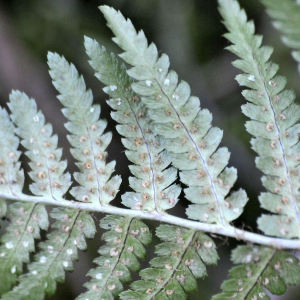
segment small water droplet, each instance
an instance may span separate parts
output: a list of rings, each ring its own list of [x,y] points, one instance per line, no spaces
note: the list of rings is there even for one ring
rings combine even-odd
[[[107,92],[112,91],[112,92],[116,90],[117,90],[117,86],[115,85],[109,85],[111,86],[107,86],[103,88],[103,91],[107,93]]]
[[[275,87],[276,86],[276,82],[274,80],[270,80],[268,83],[270,86]]]
[[[7,249],[11,249],[14,248],[14,244],[10,241],[11,242],[6,242],[5,245]]]
[[[178,100],[179,99],[179,95],[175,93],[172,95],[172,97],[173,99]]]
[[[14,265],[11,269],[11,273],[14,274],[16,271],[16,266]]]
[[[164,85],[167,86],[171,85],[170,84],[170,81],[167,77],[164,81]]]
[[[33,118],[34,123],[35,122],[39,122],[39,116],[37,115],[36,114]]]
[[[39,260],[39,262],[43,264],[47,262],[47,257],[45,256],[41,256]]]
[[[53,246],[49,245],[48,245],[47,249],[48,247],[48,252],[51,253],[53,253],[53,248],[54,250]]]
[[[69,265],[68,261],[64,261],[63,264],[63,265],[65,268],[69,266]]]
[[[34,155],[38,155],[39,154],[39,150],[35,149],[33,149],[33,153]]]
[[[233,211],[235,214],[239,214],[240,213],[240,209],[238,208],[234,208]]]
[[[23,241],[23,245],[25,249],[26,248],[29,246],[29,242],[27,241]]]
[[[68,255],[72,255],[73,253],[73,249],[69,248],[68,250],[67,248],[67,253]]]
[[[37,275],[38,274],[37,270],[33,270],[31,273],[34,275]]]
[[[112,92],[117,90],[118,87],[116,85],[112,85],[109,87]]]
[[[97,273],[95,277],[97,278],[95,279],[101,280],[103,277],[102,273]]]
[[[150,87],[152,85],[152,81],[150,80],[146,80],[146,82],[145,82],[148,87]]]
[[[255,78],[253,74],[250,74],[248,77],[249,82],[250,81],[253,81],[254,83],[255,79]]]

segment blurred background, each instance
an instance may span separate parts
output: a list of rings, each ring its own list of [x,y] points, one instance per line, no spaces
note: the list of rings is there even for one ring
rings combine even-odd
[[[64,55],[68,60],[73,62],[84,76],[88,87],[92,89],[96,102],[102,104],[102,116],[109,121],[109,130],[115,131],[115,123],[110,120],[109,110],[105,102],[106,98],[87,61],[87,56],[84,51],[83,42],[83,35],[91,36],[113,51],[120,52],[111,41],[111,34],[105,25],[105,21],[97,7],[102,4],[106,4],[122,11],[124,15],[130,18],[137,29],[143,28],[149,41],[154,41],[160,51],[169,54],[172,68],[191,85],[192,93],[200,98],[202,107],[208,108],[214,114],[214,124],[224,130],[223,144],[232,152],[230,164],[238,169],[239,179],[235,188],[242,187],[246,189],[251,200],[246,211],[236,225],[252,230],[256,229],[255,219],[259,214],[258,195],[261,190],[260,175],[254,165],[254,155],[249,146],[249,136],[244,129],[245,118],[240,112],[240,106],[244,101],[240,94],[241,90],[233,79],[237,73],[230,63],[235,58],[223,48],[228,45],[222,35],[225,31],[218,13],[216,0],[110,0],[106,1],[88,0],[14,0],[6,1],[0,0],[0,103],[5,106],[11,89],[22,90],[35,99],[46,116],[48,122],[53,123],[54,131],[60,135],[60,146],[67,149],[66,132],[63,126],[64,120],[60,112],[60,107],[47,70],[46,57],[48,51],[54,51]],[[288,77],[288,86],[299,92],[299,79],[296,65],[291,58],[288,50],[281,44],[279,35],[273,28],[259,1],[245,1],[239,1],[246,10],[249,17],[255,20],[257,32],[265,36],[264,42],[271,45],[276,49],[272,59],[281,65],[281,74]],[[211,295],[219,290],[220,283],[227,277],[227,271],[230,265],[228,250],[228,244],[231,248],[237,243],[223,238],[217,239],[221,261],[217,267],[209,268],[209,278],[200,282],[199,290],[189,299],[210,299]],[[80,261],[75,264],[75,272],[67,274],[67,285],[59,285],[57,294],[49,299],[73,299],[81,292],[86,272],[91,266],[100,242],[99,234],[99,243],[89,242],[90,251],[80,254]],[[117,171],[124,179],[128,174],[128,167],[117,133],[109,149],[109,159],[118,160]],[[292,295],[273,299],[296,299]],[[71,159],[68,151],[64,150],[65,157]],[[95,215],[96,223],[99,217]]]

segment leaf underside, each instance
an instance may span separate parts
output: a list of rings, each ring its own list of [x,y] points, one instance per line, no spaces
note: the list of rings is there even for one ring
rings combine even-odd
[[[239,74],[236,79],[240,85],[248,88],[241,93],[248,102],[242,106],[242,112],[251,119],[246,122],[246,129],[253,137],[251,141],[252,148],[258,155],[255,160],[257,168],[263,172],[262,182],[267,191],[262,193],[259,198],[261,207],[273,214],[263,214],[258,220],[258,227],[267,234],[281,237],[300,238],[300,213],[299,192],[300,184],[299,155],[300,145],[298,136],[300,131],[299,119],[300,115],[300,106],[294,103],[295,96],[293,92],[285,89],[286,81],[284,77],[277,75],[278,66],[269,60],[272,53],[272,48],[262,45],[262,37],[254,34],[254,23],[248,20],[245,11],[241,9],[236,1],[228,0],[220,0],[220,12],[224,20],[225,25],[229,32],[224,36],[233,44],[228,49],[240,58],[233,62],[234,66],[241,70],[244,74]]]
[[[152,129],[161,137],[162,142],[168,153],[173,165],[180,170],[180,181],[188,186],[185,190],[185,197],[192,202],[188,207],[186,212],[189,218],[205,222],[225,225],[240,215],[247,200],[246,194],[242,190],[228,194],[237,177],[235,169],[226,167],[229,159],[229,152],[225,147],[218,148],[222,138],[222,130],[211,125],[211,114],[205,109],[200,109],[200,103],[199,99],[190,95],[190,87],[185,81],[178,82],[178,77],[176,73],[169,69],[169,57],[164,54],[158,56],[157,48],[153,43],[149,45],[143,31],[137,32],[130,21],[125,19],[122,14],[107,6],[101,6],[100,8],[108,22],[108,24],[115,36],[113,40],[124,52],[119,56],[132,67],[126,72],[134,81],[131,85],[135,93],[138,94],[148,111],[148,115],[153,123]]]
[[[298,259],[293,255],[286,252],[264,247],[252,246],[240,246],[232,251],[232,256],[231,258],[234,263],[239,265],[232,268],[229,272],[230,279],[224,282],[221,287],[223,292],[213,297],[214,300],[221,299],[239,299],[243,300],[262,299],[270,299],[267,292],[268,291],[276,295],[280,295],[285,293],[288,286],[299,284],[300,280],[300,269]]]
[[[101,106],[93,103],[93,94],[74,65],[56,53],[48,52],[49,73],[63,108],[71,154],[75,160],[76,172],[68,173],[62,149],[58,148],[58,139],[34,100],[19,91],[12,91],[8,105],[9,111],[0,108],[0,293],[3,300],[25,299],[38,300],[54,294],[58,283],[65,281],[65,271],[73,271],[73,261],[78,258],[78,250],[87,250],[86,239],[95,237],[96,227],[90,210],[118,213],[123,209],[124,215],[110,214],[98,219],[103,241],[94,260],[95,265],[87,274],[86,290],[76,298],[81,300],[108,299],[187,299],[190,292],[197,288],[198,280],[207,276],[207,266],[216,265],[219,259],[215,242],[204,232],[173,225],[147,223],[135,217],[147,214],[157,220],[168,215],[168,211],[176,206],[183,195],[188,201],[186,212],[187,218],[221,229],[234,229],[230,223],[240,216],[248,199],[245,190],[232,190],[237,178],[237,169],[228,166],[230,154],[226,147],[221,146],[223,131],[212,124],[212,115],[206,108],[201,108],[199,99],[191,95],[190,86],[171,69],[168,55],[159,53],[154,43],[148,43],[143,31],[136,31],[131,21],[112,8],[102,4],[101,10],[115,36],[113,40],[123,52],[118,56],[108,50],[93,39],[85,37],[84,44],[91,66],[109,98],[108,103],[130,165],[129,190],[120,196],[122,209],[112,206],[111,202],[117,197],[122,177],[114,174],[116,161],[107,161],[107,148],[111,142],[112,134],[106,130],[107,122],[100,117]],[[279,67],[270,60],[273,49],[262,45],[262,37],[255,34],[255,27],[235,0],[219,0],[219,9],[228,32],[225,36],[231,44],[227,48],[239,58],[232,64],[243,72],[236,77],[237,82],[246,88],[242,93],[247,102],[241,110],[249,119],[246,123],[246,130],[252,135],[251,146],[257,154],[255,164],[263,174],[262,183],[265,189],[259,196],[260,205],[266,211],[258,220],[258,228],[267,235],[296,239],[300,238],[300,180],[299,160],[300,108],[295,102],[294,92],[286,89],[286,79],[277,74]],[[300,268],[298,259],[293,253],[263,246],[243,245],[235,248],[230,255],[235,266],[229,272],[229,278],[221,286],[222,292],[212,299],[269,299],[270,294],[280,295],[286,292],[287,288],[300,283]],[[276,5],[277,1],[262,0],[274,20],[274,24],[284,35],[283,40],[293,51],[294,58],[300,65],[299,4],[288,0]],[[46,200],[58,207],[47,209],[38,199]],[[23,166],[27,163],[30,168],[25,181]],[[153,242],[151,230],[156,233]],[[155,243],[151,254],[151,243]],[[25,201],[11,201],[19,198]],[[89,209],[78,209],[85,206]]]

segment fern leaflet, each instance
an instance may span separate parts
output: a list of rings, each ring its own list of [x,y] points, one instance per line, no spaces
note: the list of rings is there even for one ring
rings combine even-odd
[[[34,239],[40,239],[40,229],[47,230],[48,228],[48,215],[45,206],[33,203],[20,203],[18,202],[9,204],[7,211],[7,217],[10,222],[1,238],[0,255],[0,274],[6,274],[0,282],[0,294],[9,291],[12,285],[16,283],[17,277],[23,270],[23,263],[29,263],[29,254],[35,250],[35,243]]]
[[[1,235],[0,258],[0,274],[8,274],[0,282],[0,294],[9,290],[11,286],[16,280],[17,274],[22,271],[22,263],[28,259],[28,251],[34,250],[34,243],[31,238],[31,234],[26,235],[26,231],[22,232],[27,236],[22,235],[17,224],[27,224],[26,216],[28,215],[21,212],[26,211],[35,205],[18,203],[7,205],[4,199],[0,199],[0,218],[6,216],[8,219],[13,220],[12,225],[7,227],[5,233]],[[2,129],[0,132],[0,181],[1,189],[5,194],[20,193],[24,182],[24,175],[22,170],[20,170],[20,164],[18,161],[20,154],[18,150],[19,140],[15,134],[15,129],[6,110],[0,108],[0,119]],[[29,250],[19,254],[16,253],[21,245],[25,248],[29,248]],[[16,230],[17,230],[19,236],[16,240]],[[47,227],[47,223],[44,228],[45,230]],[[33,223],[28,225],[32,227]],[[38,224],[42,227],[42,224]]]
[[[94,261],[97,265],[97,267],[89,271],[87,275],[91,277],[90,281],[84,284],[88,291],[82,294],[77,298],[78,300],[95,299],[114,299],[123,289],[122,282],[127,282],[131,280],[131,275],[129,271],[136,272],[141,268],[137,258],[144,258],[146,253],[144,246],[151,242],[151,235],[147,226],[141,221],[129,217],[125,217],[108,215],[100,221],[100,227],[107,230],[106,232],[102,237],[106,242],[98,251],[100,255]]]
[[[52,134],[52,126],[49,124],[45,124],[45,118],[41,111],[37,111],[37,110],[35,101],[23,93],[15,91],[10,94],[10,101],[8,105],[12,113],[11,117],[16,126],[16,133],[22,138],[21,143],[28,150],[26,154],[30,160],[29,164],[32,170],[28,173],[33,181],[29,187],[33,194],[51,198],[59,201],[69,188],[71,184],[69,173],[64,173],[67,166],[66,160],[61,162],[62,150],[57,148],[57,136]],[[24,116],[23,107],[26,107],[26,113]]]
[[[62,57],[54,53],[48,53],[48,64],[50,68],[50,73],[55,87],[61,94],[57,97],[65,107],[62,111],[69,121],[65,126],[71,134],[67,137],[73,148],[71,152],[74,158],[78,160],[77,165],[81,172],[75,172],[74,177],[80,186],[71,188],[71,193],[77,201],[89,202],[100,205],[107,205],[116,195],[122,179],[118,175],[111,177],[115,164],[114,160],[106,165],[106,158],[107,154],[105,150],[112,138],[111,132],[102,134],[107,124],[105,120],[99,120],[100,112],[100,105],[92,105],[93,98],[90,90],[87,91],[85,83],[82,77],[80,77],[74,65],[70,64]]]
[[[241,264],[231,269],[229,274],[232,279],[225,281],[221,286],[224,292],[213,297],[214,300],[220,299],[236,299],[241,300],[264,299],[270,299],[266,292],[267,290],[274,294],[279,295],[285,293],[288,286],[297,284],[300,280],[300,269],[298,260],[292,255],[286,252],[274,250],[266,247],[250,246],[238,246],[232,253],[232,261],[236,264]]]
[[[36,254],[32,263],[28,265],[28,272],[20,276],[18,285],[11,291],[3,295],[1,299],[7,300],[12,299],[31,299],[33,300],[44,299],[45,294],[53,294],[56,289],[56,282],[64,281],[65,277],[65,270],[72,270],[72,260],[77,259],[77,248],[82,250],[86,249],[85,237],[92,238],[95,232],[94,222],[88,213],[70,209],[62,208],[54,208],[50,215],[57,221],[50,227],[54,230],[47,235],[47,240],[38,244],[41,251]]]
[[[260,155],[256,158],[256,165],[265,175],[262,179],[263,184],[268,191],[260,195],[259,199],[262,207],[270,211],[273,215],[262,215],[258,220],[259,228],[267,234],[283,237],[287,236],[291,238],[300,236],[299,175],[299,151],[300,143],[298,142],[300,107],[294,103],[294,93],[288,90],[284,90],[286,83],[286,79],[276,74],[279,66],[269,61],[272,51],[271,47],[261,46],[262,38],[254,34],[254,26],[252,22],[248,22],[245,12],[241,9],[236,1],[228,0],[220,0],[220,11],[224,19],[224,23],[229,31],[225,36],[233,45],[227,48],[241,58],[235,61],[234,65],[245,73],[237,76],[238,83],[249,88],[242,92],[248,103],[242,106],[243,113],[251,119],[246,124],[247,131],[254,136],[251,141],[252,148]]]
[[[1,124],[0,137],[0,146],[1,150],[0,155],[0,178],[1,192],[4,194],[17,194],[21,192],[24,184],[24,175],[22,170],[20,170],[20,164],[19,159],[21,154],[18,150],[19,140],[15,134],[15,129],[12,123],[6,110],[1,108],[0,109],[0,120]],[[4,210],[5,212],[4,206],[3,209],[0,209],[0,216],[5,215]]]
[[[190,97],[190,87],[185,81],[178,82],[177,74],[173,71],[169,71],[169,58],[164,54],[159,57],[155,44],[149,45],[142,31],[137,33],[130,20],[126,20],[120,12],[103,5],[101,9],[116,37],[113,39],[125,52],[120,55],[126,62],[133,66],[127,73],[138,82],[131,84],[134,90],[141,98],[149,110],[148,114],[154,122],[153,128],[163,139],[164,147],[168,150],[174,166],[181,170],[180,178],[183,183],[189,186],[185,191],[186,198],[194,203],[187,208],[187,214],[189,218],[210,223],[216,223],[225,226],[231,221],[239,216],[247,200],[245,192],[241,191],[236,192],[225,198],[236,179],[236,169],[226,167],[230,155],[226,147],[217,149],[223,136],[221,130],[215,127],[211,127],[211,114],[206,110],[200,110],[199,99],[195,97]]]
[[[129,178],[129,183],[135,192],[128,192],[121,196],[123,204],[131,208],[160,212],[173,207],[177,203],[181,188],[177,185],[172,184],[177,176],[177,172],[175,168],[167,168],[170,162],[166,154],[163,150],[160,139],[153,132],[152,128],[145,105],[141,102],[139,97],[130,88],[132,81],[127,74],[125,67],[120,64],[114,54],[108,53],[104,47],[100,47],[98,43],[92,39],[86,38],[85,41],[86,50],[90,58],[90,63],[95,70],[97,78],[105,84],[104,91],[112,97],[114,97],[107,102],[115,111],[111,113],[112,117],[121,125],[117,125],[118,132],[125,137],[121,140],[127,149],[125,153],[129,160],[135,164],[130,166],[131,171],[135,176]]]
[[[56,200],[60,200],[70,185],[70,175],[64,172],[66,166],[65,162],[60,161],[61,155],[61,150],[57,148],[57,136],[51,136],[52,132],[52,128],[50,124],[45,124],[45,119],[42,113],[37,111],[36,105],[33,99],[30,99],[23,93],[15,91],[10,94],[10,101],[8,105],[11,111],[11,118],[16,125],[16,133],[22,138],[21,143],[27,150],[26,155],[32,160],[29,164],[32,170],[28,173],[33,181],[29,187],[32,193],[36,195],[48,196]],[[2,293],[9,290],[10,286],[16,282],[16,275],[22,271],[22,262],[29,262],[29,252],[34,251],[34,240],[40,237],[40,228],[46,230],[48,227],[48,215],[44,206],[33,203],[14,203],[9,206],[8,213],[11,221],[6,229],[6,233],[2,238],[3,245],[1,249],[3,264],[1,264],[2,271],[9,272],[6,281],[1,289]],[[26,117],[23,113],[22,107],[26,107],[27,111]],[[16,178],[15,183],[23,182],[24,179]],[[10,156],[19,155],[11,151]],[[18,251],[20,247],[24,248],[23,252]],[[22,192],[19,189],[18,193]],[[13,193],[16,192],[14,188]]]
[[[293,49],[292,54],[294,58],[298,63],[298,70],[300,73],[300,21],[299,17],[300,13],[300,6],[299,2],[291,0],[282,1],[262,0],[261,1],[267,8],[267,12],[274,20],[273,24],[283,35],[282,39],[284,43],[288,46]]]
[[[196,288],[196,278],[203,278],[206,274],[206,265],[216,264],[218,257],[214,242],[203,233],[174,226],[168,225],[160,225],[156,231],[156,235],[160,238],[162,242],[156,246],[155,253],[158,255],[150,261],[151,268],[144,269],[140,273],[142,279],[131,284],[132,290],[126,291],[121,293],[120,297],[125,300],[134,299],[186,299],[186,294]]]

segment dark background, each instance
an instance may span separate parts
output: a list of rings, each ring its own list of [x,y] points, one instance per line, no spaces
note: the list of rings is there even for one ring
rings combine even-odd
[[[230,164],[238,169],[239,179],[235,188],[242,187],[246,189],[250,199],[247,210],[237,224],[250,230],[255,230],[255,221],[260,212],[257,198],[261,189],[260,174],[254,167],[254,155],[249,146],[250,137],[245,131],[243,125],[246,119],[240,112],[240,106],[244,101],[240,94],[241,90],[233,79],[238,72],[230,65],[234,57],[223,48],[229,43],[221,36],[225,31],[220,19],[217,8],[217,0],[113,0],[109,1],[83,0],[18,0],[0,1],[0,101],[4,107],[11,89],[22,90],[35,99],[47,118],[53,125],[54,131],[60,135],[60,146],[68,148],[63,125],[64,120],[60,112],[60,106],[56,98],[56,94],[48,74],[46,60],[47,51],[54,51],[64,55],[68,60],[73,62],[84,76],[88,85],[93,91],[95,101],[102,105],[102,116],[109,121],[109,130],[114,131],[115,123],[110,120],[108,107],[105,102],[106,98],[87,61],[87,56],[84,51],[83,42],[84,35],[95,38],[102,44],[114,51],[119,51],[111,41],[111,32],[105,27],[105,21],[97,7],[102,4],[106,4],[122,11],[125,16],[130,18],[137,29],[143,29],[149,41],[154,41],[160,51],[169,54],[172,68],[191,85],[192,93],[200,98],[202,107],[208,108],[214,114],[214,125],[224,129],[223,143],[232,152]],[[281,44],[279,35],[273,28],[259,1],[239,1],[247,11],[249,17],[255,20],[257,32],[265,36],[264,42],[276,48],[272,59],[281,65],[281,74],[287,76],[289,81],[288,86],[299,91],[297,67],[291,58],[288,50]],[[220,260],[218,267],[209,268],[209,278],[200,282],[199,290],[190,299],[209,299],[211,294],[219,291],[220,284],[227,275],[229,264],[228,244],[232,248],[236,242],[217,238]],[[75,272],[67,274],[67,285],[59,285],[58,292],[52,299],[73,299],[81,290],[87,270],[91,267],[99,243],[89,242],[90,251],[80,254],[80,262],[75,264]],[[117,133],[109,149],[109,159],[117,159],[117,171],[123,178],[127,176],[127,164]],[[295,299],[291,294],[277,299]],[[71,159],[66,149],[64,153],[66,158]],[[95,215],[96,223],[99,217]]]

